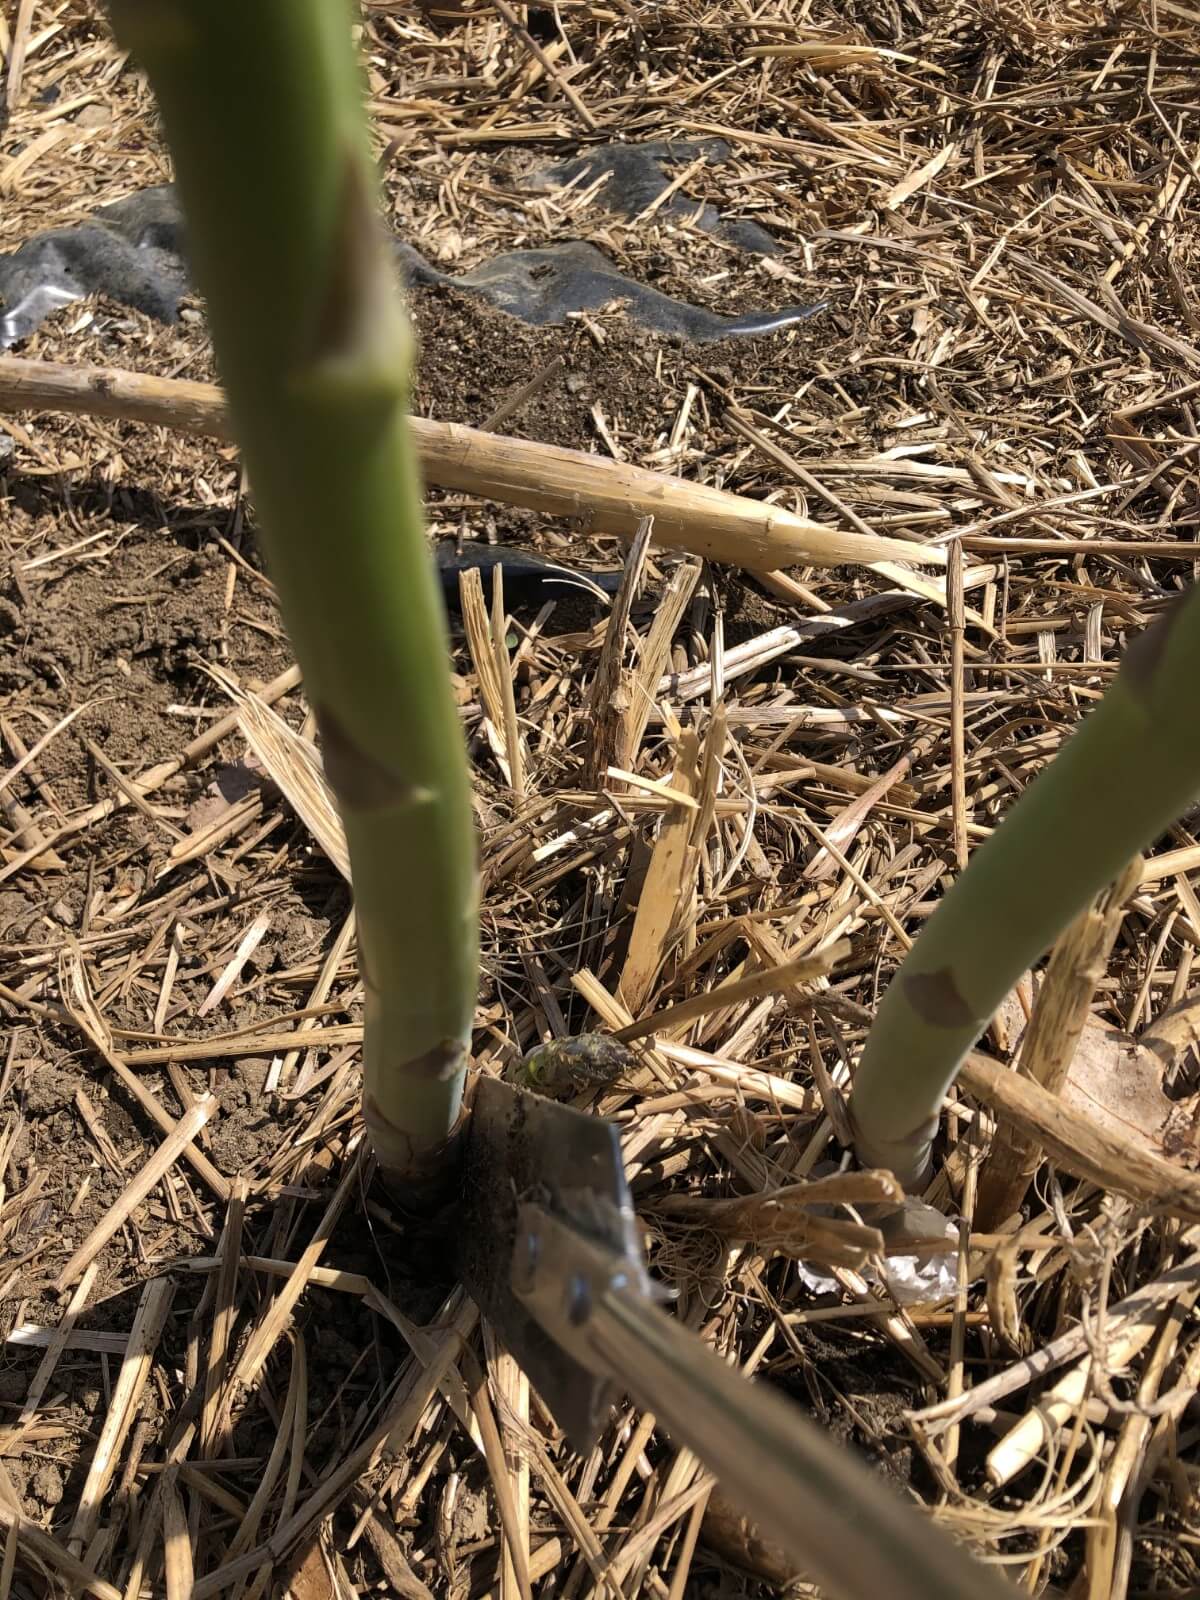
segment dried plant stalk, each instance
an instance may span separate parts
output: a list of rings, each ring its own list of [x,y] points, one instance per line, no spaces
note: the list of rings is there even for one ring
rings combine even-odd
[[[629,1043],[667,1029],[674,1029],[711,1013],[745,1001],[786,992],[799,983],[815,981],[828,975],[838,963],[851,953],[850,941],[842,940],[813,953],[717,986],[714,990],[702,992],[617,1031],[615,1037],[623,1043]]]
[[[960,1068],[960,1080],[969,1093],[988,1107],[999,1120],[1010,1122],[1044,1148],[1045,1155],[1067,1171],[1177,1218],[1200,1222],[1200,1176],[1150,1150],[1137,1139],[1117,1131],[1031,1081],[979,1053],[970,1052]]]
[[[658,1213],[695,1227],[706,1228],[729,1242],[748,1243],[761,1252],[778,1252],[795,1259],[858,1270],[885,1250],[884,1237],[878,1228],[830,1213],[828,1208],[839,1205],[895,1207],[901,1203],[903,1194],[889,1172],[855,1172],[726,1199],[709,1199],[698,1196],[666,1196],[657,1206]]]
[[[572,519],[585,510],[591,529],[630,537],[646,516],[654,518],[653,544],[762,572],[802,564],[829,566],[865,563],[880,571],[895,561],[923,567],[945,566],[944,550],[912,540],[865,535],[814,522],[776,504],[563,447],[490,433],[461,424],[414,417],[409,425],[423,473],[429,483]],[[195,434],[228,437],[231,431],[223,394],[215,385],[106,368],[81,368],[0,355],[0,412],[46,409],[138,420]],[[936,599],[940,585],[925,583],[923,592]],[[911,586],[922,582],[904,568],[904,581]]]
[[[634,1013],[640,1010],[648,997],[680,921],[680,912],[693,891],[695,879],[695,853],[690,843],[694,812],[680,803],[669,810],[657,838],[640,897],[619,986],[622,1002]],[[690,730],[680,736],[671,786],[675,791],[691,797],[699,778],[699,740]]]
[[[150,1373],[153,1357],[163,1331],[175,1290],[169,1279],[159,1278],[151,1280],[143,1290],[127,1343],[126,1352],[70,1528],[68,1542],[81,1551],[88,1544],[98,1525],[102,1500],[117,1470],[121,1445],[136,1418],[139,1399]]]
[[[678,567],[672,575],[661,598],[630,684],[630,701],[624,712],[616,752],[616,764],[627,769],[634,767],[653,705],[653,698],[668,658],[672,640],[696,586],[701,570],[699,562],[687,562]]]

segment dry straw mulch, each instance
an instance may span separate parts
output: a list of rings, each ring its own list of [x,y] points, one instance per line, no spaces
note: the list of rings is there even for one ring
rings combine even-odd
[[[622,629],[582,602],[489,620],[490,595],[468,604],[454,665],[477,778],[486,946],[476,1045],[481,1070],[501,1070],[542,1040],[630,1024],[847,941],[833,975],[791,988],[744,986],[701,1015],[676,1012],[635,1042],[625,1078],[582,1096],[618,1119],[655,1266],[698,1335],[794,1396],[1034,1594],[1049,1582],[1087,1596],[1196,1593],[1197,1256],[1190,1022],[1200,848],[1185,819],[1108,906],[1112,952],[1074,1011],[1093,1061],[1122,1029],[1162,1066],[1173,1109],[1146,1129],[1072,1101],[1021,1101],[1008,1074],[1038,988],[1026,983],[948,1104],[930,1199],[958,1222],[949,1294],[902,1307],[876,1286],[849,1213],[817,1229],[802,1185],[837,1159],[854,1059],[882,987],[951,876],[1109,683],[1125,641],[1167,606],[1197,564],[1197,11],[1174,0],[1053,5],[600,0],[439,20],[391,0],[368,0],[362,33],[388,201],[398,229],[447,269],[521,243],[587,236],[659,288],[718,308],[828,298],[824,319],[772,340],[700,350],[658,343],[607,310],[561,329],[526,330],[451,293],[417,298],[423,412],[481,424],[541,373],[504,428],[762,496],[839,528],[959,546],[948,588],[864,567],[790,572],[766,589],[661,549],[637,551],[639,591]],[[370,1186],[357,1113],[360,999],[347,888],[310,748],[312,727],[252,538],[234,451],[118,421],[13,419],[3,518],[0,1003],[9,1026],[0,1097],[0,1595],[518,1595],[522,1559],[538,1592],[670,1599],[781,1582],[699,1465],[648,1418],[624,1407],[591,1455],[575,1459],[452,1279]],[[0,22],[7,123],[0,138],[0,241],[5,247],[166,176],[147,93],[86,0],[20,0]],[[724,137],[734,159],[688,173],[686,189],[777,231],[788,252],[758,263],[673,217],[612,218],[596,192],[517,196],[510,179],[593,138],[662,139]],[[194,378],[212,376],[199,307],[166,331],[103,301],[60,311],[23,354]],[[617,543],[468,498],[434,496],[436,531],[520,537],[594,566],[626,559]],[[517,1562],[506,1555],[478,1417],[499,1419]],[[980,1209],[1019,1133],[1033,1172],[1020,1212]],[[831,1284],[801,1269],[819,1233]]]

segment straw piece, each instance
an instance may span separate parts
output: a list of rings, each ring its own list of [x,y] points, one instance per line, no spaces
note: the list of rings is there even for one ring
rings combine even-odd
[[[585,780],[598,786],[602,775],[615,763],[622,739],[625,716],[632,702],[634,674],[625,664],[632,605],[642,586],[645,565],[653,534],[653,517],[648,516],[641,519],[628,549],[618,588],[605,625],[603,639],[589,695],[589,710],[592,726],[592,735],[585,762]]]
[[[190,1600],[194,1583],[194,1561],[187,1520],[178,1487],[178,1469],[174,1468],[164,1474],[162,1490],[163,1498],[163,1528],[165,1575],[167,1600]]]
[[[507,645],[507,622],[504,606],[502,565],[496,565],[493,574],[493,601],[491,625],[491,634],[501,694],[505,748],[509,758],[512,790],[519,797],[527,793],[526,758],[517,718],[513,672],[514,662],[509,656]]]
[[[271,927],[271,913],[263,912],[256,917],[243,935],[234,954],[208,993],[197,1008],[196,1015],[202,1018],[222,1003],[240,977],[245,966]]]
[[[635,766],[654,702],[655,693],[669,654],[671,643],[700,576],[700,563],[686,562],[675,569],[657,606],[650,630],[643,644],[636,668],[628,684],[628,702],[622,712],[622,723],[616,746],[616,765],[629,769]]]
[[[1099,903],[1079,916],[1052,952],[1022,1044],[1018,1072],[1053,1095],[1060,1093],[1068,1077],[1072,1059],[1086,1025],[1097,982],[1103,972],[1124,916],[1126,903],[1141,878],[1142,861],[1139,857]],[[1042,1148],[1011,1123],[1002,1123],[980,1173],[977,1221],[982,1229],[996,1226],[1019,1209],[1042,1158]]]
[[[840,941],[817,952],[721,985],[709,992],[698,994],[617,1031],[613,1037],[627,1043],[669,1029],[674,1029],[693,1020],[747,1000],[786,993],[796,985],[828,976],[840,962],[849,956],[851,947],[848,941]]]
[[[236,1292],[242,1233],[249,1186],[244,1174],[233,1180],[225,1225],[218,1247],[219,1268],[205,1376],[204,1402],[200,1426],[201,1449],[206,1453],[212,1453],[217,1432],[219,1405],[226,1374],[231,1332],[236,1308]]]
[[[979,1053],[971,1053],[964,1063],[959,1077],[963,1087],[989,1107],[1000,1121],[1009,1121],[1024,1137],[1042,1145],[1049,1157],[1066,1170],[1174,1216],[1194,1222],[1200,1220],[1200,1176],[1147,1151],[1136,1139],[1126,1138],[1100,1124],[1030,1080],[1006,1070]]]
[[[1075,1417],[1089,1389],[1092,1373],[1093,1357],[1089,1356],[1061,1378],[1027,1415],[1003,1436],[987,1455],[988,1479],[997,1487],[1002,1487],[1034,1460],[1041,1451],[1051,1444],[1058,1430]],[[1162,1310],[1158,1306],[1124,1328],[1107,1342],[1103,1359],[1108,1372],[1115,1375],[1125,1368],[1153,1337],[1161,1322]]]
[[[684,805],[671,806],[659,831],[638,904],[618,991],[623,1004],[635,1015],[642,1007],[667,954],[672,932],[681,920],[688,921],[686,899],[695,879],[695,853],[690,843],[694,812]],[[680,736],[671,788],[685,795],[694,795],[699,779],[699,744],[694,732]]]
[[[307,1286],[312,1269],[317,1266],[331,1234],[357,1185],[361,1182],[359,1159],[348,1152],[345,1171],[318,1224],[312,1239],[294,1266],[282,1291],[271,1301],[241,1353],[227,1384],[227,1392],[233,1396],[255,1384],[271,1351],[290,1321],[293,1310]]]
[[[488,1392],[486,1374],[471,1352],[465,1349],[460,1362],[464,1370],[471,1403],[479,1431],[503,1531],[507,1558],[512,1567],[516,1592],[521,1600],[531,1600],[531,1588],[528,1568],[527,1527],[523,1530],[503,1445]]]
[[[0,1525],[9,1531],[2,1571],[11,1574],[14,1558],[7,1553],[14,1548],[23,1548],[36,1560],[59,1574],[62,1580],[101,1600],[122,1600],[122,1592],[61,1546],[55,1539],[0,1498]]]
[[[944,552],[906,540],[845,535],[770,505],[583,453],[413,416],[410,423],[424,476],[431,483],[574,519],[585,508],[595,531],[631,535],[645,516],[654,517],[654,544],[686,550],[705,558],[762,571],[803,564],[910,562],[931,566],[945,565]],[[215,386],[178,379],[163,379],[105,368],[79,369],[0,355],[0,410],[18,411],[56,409],[156,423],[196,433],[228,437],[223,398]]]
[[[223,680],[235,701],[237,721],[249,747],[343,878],[350,882],[350,866],[344,831],[319,753],[311,740],[300,737],[257,695],[236,688],[227,678]]]
[[[207,1092],[181,1117],[172,1130],[73,1254],[54,1282],[56,1289],[61,1293],[72,1285],[181,1156],[185,1149],[218,1108],[218,1100]]]
[[[528,1463],[519,1446],[520,1431],[529,1427],[530,1389],[528,1378],[515,1358],[500,1344],[488,1324],[484,1323],[484,1341],[488,1359],[489,1378],[496,1397],[497,1413],[506,1466],[511,1484],[514,1513],[513,1535],[530,1583],[534,1581],[530,1548],[530,1476]],[[521,1581],[506,1543],[501,1562],[499,1600],[514,1600],[521,1594]]]
[[[151,1279],[144,1288],[132,1326],[125,1355],[68,1534],[68,1543],[77,1551],[90,1542],[98,1524],[102,1502],[118,1466],[122,1445],[137,1415],[137,1410],[176,1290],[168,1278]]]
[[[59,987],[67,1014],[109,1066],[117,1078],[169,1140],[175,1135],[178,1125],[155,1096],[134,1074],[113,1046],[111,1033],[95,1002],[78,947],[69,945],[59,958]],[[224,1201],[229,1193],[229,1183],[208,1158],[189,1139],[183,1146],[183,1156],[216,1196]],[[162,1059],[172,1059],[169,1052]]]

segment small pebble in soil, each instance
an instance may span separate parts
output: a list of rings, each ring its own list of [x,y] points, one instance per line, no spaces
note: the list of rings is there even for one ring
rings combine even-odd
[[[63,1476],[58,1466],[51,1462],[44,1462],[35,1470],[29,1485],[30,1493],[42,1506],[51,1508],[59,1505],[63,1499],[65,1490]]]

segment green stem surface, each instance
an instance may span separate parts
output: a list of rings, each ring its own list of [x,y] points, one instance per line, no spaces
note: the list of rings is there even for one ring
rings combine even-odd
[[[994,835],[979,849],[930,919],[889,986],[869,1035],[855,1078],[850,1107],[858,1154],[865,1165],[889,1168],[910,1187],[923,1174],[942,1101],[964,1058],[1014,984],[1138,852],[1151,844],[1200,794],[1200,589],[1193,589],[1129,646],[1120,672],[1103,699],[1021,797]]]
[[[458,1121],[476,989],[478,952],[476,853],[465,752],[448,676],[446,622],[423,532],[420,484],[406,420],[412,346],[388,243],[376,219],[376,189],[347,4],[334,0],[111,0],[117,35],[147,71],[161,111],[189,233],[189,256],[207,307],[217,361],[250,478],[271,574],[320,729],[326,770],[340,805],[350,850],[366,1008],[364,1104],[368,1130],[383,1168],[401,1176],[435,1171]]]

